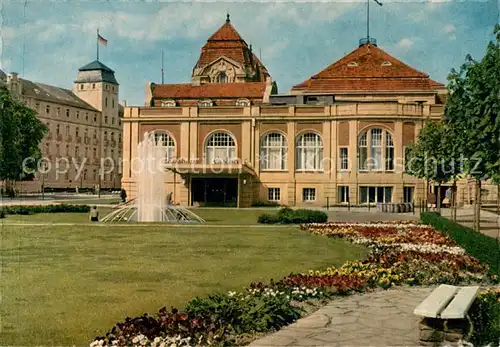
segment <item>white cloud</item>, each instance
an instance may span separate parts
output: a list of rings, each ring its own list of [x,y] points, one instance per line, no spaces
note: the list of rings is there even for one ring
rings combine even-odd
[[[285,48],[289,46],[289,40],[283,40],[285,41],[280,41],[270,45],[266,45],[262,50],[263,59],[266,61],[269,61],[276,58]],[[254,52],[257,53],[259,52]]]
[[[449,24],[447,25],[443,28],[444,33],[445,32],[446,33],[450,33],[455,32],[456,28],[453,24]]]
[[[396,44],[397,47],[401,49],[405,49],[407,50],[411,48],[414,44],[414,41],[410,38],[406,37],[402,39]]]

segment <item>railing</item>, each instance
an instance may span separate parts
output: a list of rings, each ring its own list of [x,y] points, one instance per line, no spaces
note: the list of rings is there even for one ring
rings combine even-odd
[[[146,107],[148,108],[144,108],[140,109],[139,117],[147,117],[151,116],[155,117],[160,116],[178,116],[182,115],[183,111],[183,107]]]
[[[263,115],[284,115],[289,113],[289,106],[261,106],[260,109],[260,114]]]
[[[326,197],[324,207],[328,210],[334,209],[337,210],[345,210],[349,211],[353,209],[357,211],[370,211],[375,209],[379,212],[400,213],[411,213],[415,214],[415,207],[418,207],[421,211],[423,207],[423,202],[419,200],[418,204],[415,204],[415,201],[411,202],[403,203],[375,203],[377,202],[369,203],[353,204],[349,201],[340,203],[331,197]]]
[[[215,116],[222,115],[220,116],[229,115],[233,115],[238,116],[243,114],[243,107],[226,107],[220,106],[222,107],[203,107],[198,109],[198,115],[201,116]]]
[[[409,103],[405,104],[389,101],[366,102],[340,103],[328,105],[266,105],[245,107],[223,106],[203,107],[199,108],[195,107],[151,107],[139,108],[138,117],[209,117],[240,116],[244,115],[249,117],[270,116],[292,116],[296,115],[313,116],[361,116],[365,115],[382,116],[415,116],[440,115],[443,111],[443,105],[426,105],[415,103]]]

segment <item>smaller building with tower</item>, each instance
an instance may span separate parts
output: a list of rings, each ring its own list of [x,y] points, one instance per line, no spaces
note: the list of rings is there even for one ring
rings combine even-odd
[[[15,73],[6,74],[3,80],[13,95],[35,111],[42,122],[47,125],[49,132],[40,144],[42,155],[45,159],[41,165],[41,172],[37,173],[35,180],[16,183],[16,188],[21,192],[39,192],[42,188],[46,189],[61,190],[90,189],[98,187],[102,189],[119,189],[121,185],[122,129],[121,117],[124,109],[119,103],[119,86],[114,71],[101,62],[97,60],[81,67],[78,71],[71,90],[21,78]]]

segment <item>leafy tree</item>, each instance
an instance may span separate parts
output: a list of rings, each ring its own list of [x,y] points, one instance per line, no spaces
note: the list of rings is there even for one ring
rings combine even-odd
[[[2,86],[0,89],[0,180],[4,180],[10,183],[19,180],[30,180],[34,178],[33,172],[36,170],[41,154],[39,147],[40,142],[47,132],[47,127],[36,117],[36,113],[21,102],[13,97],[6,87]],[[32,158],[32,160],[24,160],[27,158]]]
[[[420,132],[416,143],[410,145],[406,154],[405,167],[407,174],[427,180],[426,189],[428,193],[428,182],[431,181],[438,183],[437,206],[439,212],[441,205],[441,185],[455,177],[460,173],[459,165],[457,165],[456,151],[454,147],[449,145],[452,141],[451,132],[443,123],[438,123],[428,120]]]
[[[458,72],[453,69],[448,77],[450,94],[447,99],[445,107],[445,121],[453,130],[456,136],[455,141],[466,159],[464,167],[466,173],[475,180],[474,230],[480,230],[481,181],[489,178],[498,179],[500,170],[500,119],[499,115],[500,107],[500,59],[500,25],[496,25],[494,32],[497,41],[488,43],[485,55],[480,61],[476,61],[469,54]]]

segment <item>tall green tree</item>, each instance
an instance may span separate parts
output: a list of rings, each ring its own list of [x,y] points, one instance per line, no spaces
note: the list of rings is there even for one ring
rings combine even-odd
[[[47,132],[47,128],[37,117],[35,111],[29,108],[22,102],[14,98],[6,87],[2,86],[0,89],[0,180],[6,181],[10,184],[15,181],[33,179],[41,154],[39,147],[41,141]]]
[[[444,123],[436,123],[428,119],[418,136],[416,143],[409,146],[405,161],[406,165],[405,169],[408,174],[426,180],[426,190],[428,193],[428,182],[432,181],[438,184],[437,199],[436,206],[439,213],[441,205],[441,185],[455,178],[460,172],[460,166],[457,162],[456,149],[448,144],[453,140],[450,131]]]
[[[500,25],[496,25],[494,31],[496,40],[488,44],[484,57],[479,61],[474,60],[469,54],[466,58],[465,63],[461,66],[460,71],[452,70],[448,77],[449,83],[448,88],[450,92],[446,102],[444,116],[445,122],[453,129],[456,136],[455,140],[466,159],[464,167],[466,173],[475,180],[474,219],[474,229],[480,231],[481,181],[487,179],[498,179],[500,168],[500,69]]]

